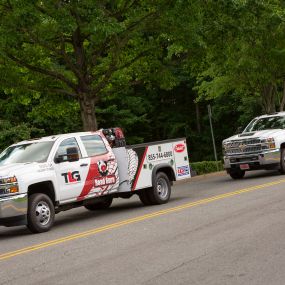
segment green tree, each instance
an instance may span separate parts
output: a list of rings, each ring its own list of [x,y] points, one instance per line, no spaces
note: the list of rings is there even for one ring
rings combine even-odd
[[[261,105],[260,112],[268,113],[275,112],[277,107],[282,111],[285,103],[285,91],[284,87],[285,69],[285,55],[284,51],[285,39],[285,11],[282,2],[275,0],[254,1],[234,0],[228,1],[224,0],[218,1],[206,0],[207,4],[201,10],[203,15],[199,18],[202,29],[200,32],[200,45],[203,50],[203,58],[200,57],[201,63],[199,66],[191,65],[192,71],[194,66],[197,75],[198,89],[200,97],[209,98],[215,98],[227,94],[229,99],[234,95],[255,98],[257,104]]]
[[[161,19],[172,5],[166,1],[154,1],[147,0],[135,1],[119,0],[113,1],[73,0],[67,1],[61,0],[57,1],[1,0],[0,9],[0,70],[2,85],[10,86],[12,94],[16,89],[51,94],[62,94],[76,99],[79,103],[84,130],[96,130],[98,126],[95,109],[99,102],[105,95],[114,91],[113,87],[118,85],[118,80],[120,86],[136,84],[143,76],[141,69],[148,72],[159,69],[159,60],[165,48],[162,42],[167,40],[161,36],[162,28]]]

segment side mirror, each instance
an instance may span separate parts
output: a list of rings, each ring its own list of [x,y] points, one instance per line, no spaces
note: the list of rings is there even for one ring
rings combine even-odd
[[[235,134],[239,134],[242,133],[243,129],[243,127],[239,126],[236,131]]]
[[[79,159],[79,151],[77,147],[69,147],[71,148],[67,148],[67,161],[71,162],[76,161],[80,160]]]
[[[63,157],[59,155],[60,156],[56,156],[54,159],[54,162],[58,164],[58,163],[62,163],[63,161]]]
[[[79,159],[79,151],[77,147],[71,147],[66,149],[66,154],[62,155],[57,155],[54,160],[56,164],[57,163],[60,163],[68,161],[69,162],[78,161]]]

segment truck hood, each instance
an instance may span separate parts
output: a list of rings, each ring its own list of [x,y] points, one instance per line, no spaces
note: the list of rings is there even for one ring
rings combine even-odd
[[[230,137],[224,140],[223,142],[225,142],[231,140],[238,140],[252,138],[268,138],[272,137],[274,138],[279,136],[283,134],[283,135],[285,134],[285,130],[281,129],[276,129],[272,130],[266,130],[251,132],[238,134]]]
[[[35,170],[35,168],[38,169],[38,163],[15,163],[13,164],[12,164],[0,166],[0,177],[11,177],[15,176],[17,177],[19,175],[28,173]]]

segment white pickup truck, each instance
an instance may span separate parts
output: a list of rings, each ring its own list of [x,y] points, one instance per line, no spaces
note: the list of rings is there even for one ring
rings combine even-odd
[[[45,232],[53,226],[56,213],[83,205],[90,211],[109,208],[114,198],[130,198],[134,193],[138,195],[143,204],[148,205],[167,203],[170,197],[172,181],[190,178],[190,170],[186,143],[185,139],[177,139],[144,144],[131,146],[126,146],[124,135],[120,128],[113,128],[93,132],[75,133],[51,136],[18,143],[9,147],[0,154],[0,225],[8,226],[25,225],[34,233]]]
[[[283,175],[285,172],[285,112],[278,112],[280,113],[269,114],[254,118],[247,126],[242,133],[223,140],[224,163],[224,167],[233,179],[239,179],[244,177],[246,171],[262,169],[278,169]]]

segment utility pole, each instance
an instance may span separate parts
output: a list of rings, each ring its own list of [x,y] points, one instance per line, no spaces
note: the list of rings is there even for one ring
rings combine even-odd
[[[212,115],[211,106],[209,103],[208,108],[208,113],[210,125],[212,139],[214,154],[215,160],[217,163],[217,154],[215,141],[213,128],[212,123]],[[216,164],[217,169],[218,171],[218,164]]]

